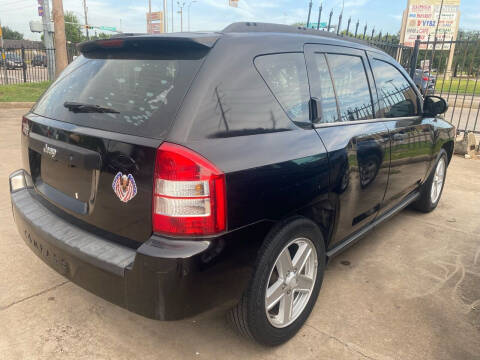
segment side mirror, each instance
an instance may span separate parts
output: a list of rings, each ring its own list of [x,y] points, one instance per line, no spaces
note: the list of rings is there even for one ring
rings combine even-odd
[[[438,96],[432,96],[427,96],[425,97],[423,109],[424,115],[431,116],[435,116],[446,112],[448,108],[448,105],[446,101],[442,98]]]

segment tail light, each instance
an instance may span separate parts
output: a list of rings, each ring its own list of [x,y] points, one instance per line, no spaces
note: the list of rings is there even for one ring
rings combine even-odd
[[[422,79],[423,81],[427,81],[430,79],[427,77],[423,77]]]
[[[155,165],[152,221],[153,225],[153,232],[174,235],[210,235],[222,232],[226,229],[226,194],[225,175],[206,159],[191,150],[179,145],[164,142],[157,150]]]
[[[22,120],[22,133],[26,136],[28,136],[30,131],[30,128],[28,120],[26,117],[23,117]]]

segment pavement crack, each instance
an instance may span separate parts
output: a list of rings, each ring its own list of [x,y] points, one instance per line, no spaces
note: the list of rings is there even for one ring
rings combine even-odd
[[[71,281],[66,281],[62,282],[50,288],[41,291],[37,293],[13,302],[5,306],[0,306],[0,311],[4,311],[13,306],[28,300],[39,296],[56,289]]]
[[[368,355],[367,355],[358,349],[357,346],[352,346],[352,344],[345,342],[342,340],[332,335],[320,330],[317,328],[309,324],[305,324],[305,326],[312,328],[312,329],[321,334],[338,342],[348,349],[353,351],[366,359],[375,360],[379,360],[377,359],[372,357]]]

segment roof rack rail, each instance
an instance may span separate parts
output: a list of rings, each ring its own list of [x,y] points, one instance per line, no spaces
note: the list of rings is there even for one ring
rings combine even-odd
[[[281,24],[253,22],[237,22],[229,25],[220,32],[223,33],[230,33],[263,32],[290,33],[319,36],[327,37],[360,43],[365,45],[369,45],[366,41],[359,39],[346,36],[342,36],[332,32],[307,28],[298,26],[293,26]]]

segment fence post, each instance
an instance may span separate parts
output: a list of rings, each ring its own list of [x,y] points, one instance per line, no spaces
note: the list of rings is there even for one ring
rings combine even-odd
[[[319,30],[319,28],[321,20],[322,8],[322,4],[320,4],[318,17],[317,26],[317,30]]]
[[[350,16],[347,23],[346,36],[350,36],[349,34],[349,30],[351,21],[351,17]]]
[[[27,82],[26,77],[26,71],[27,65],[25,61],[25,49],[23,44],[22,43],[21,50],[22,64],[23,78],[23,82],[25,83]]]
[[[338,19],[337,31],[336,32],[337,36],[339,34],[342,20],[342,12],[341,12]]]
[[[415,43],[412,54],[410,66],[410,77],[413,78],[415,73],[416,65],[419,52],[420,42],[420,36],[417,36],[417,38],[415,41]]]
[[[357,34],[359,25],[359,19],[357,19],[355,30],[355,34],[354,37],[357,38]]]
[[[331,20],[333,13],[333,9],[332,9],[329,15],[329,19],[327,29],[328,33],[330,30]]]

